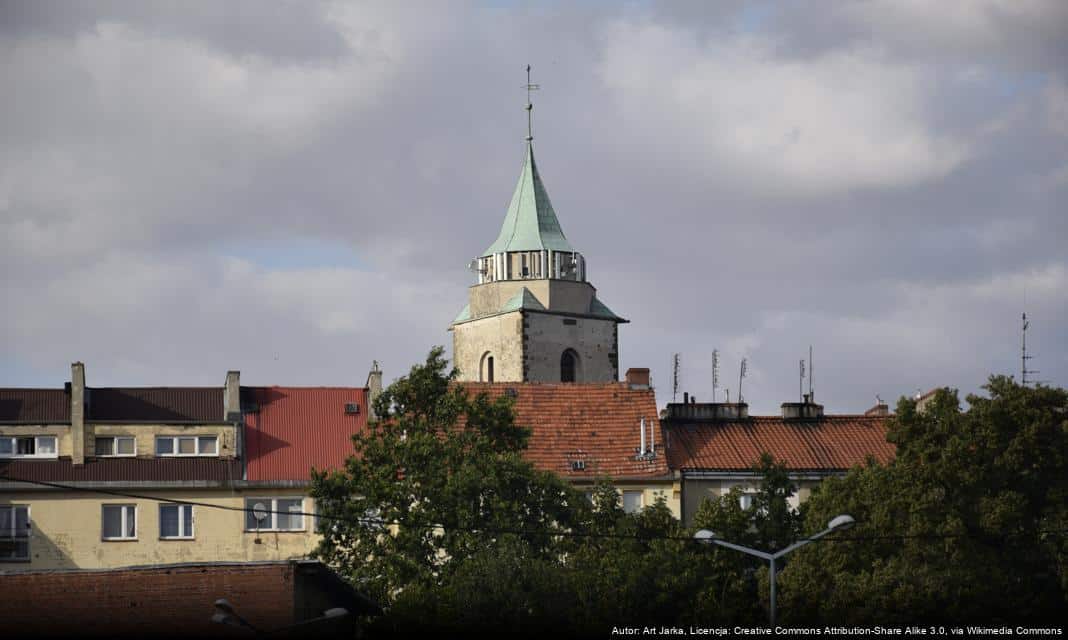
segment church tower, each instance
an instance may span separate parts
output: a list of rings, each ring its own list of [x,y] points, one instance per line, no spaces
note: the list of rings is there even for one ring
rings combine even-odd
[[[574,249],[565,237],[535,163],[529,115],[532,109],[528,94],[528,132],[522,170],[497,239],[469,265],[477,274],[477,283],[469,288],[469,301],[450,326],[454,345],[453,356],[462,381],[503,382],[606,382],[618,380],[618,324],[629,322],[610,311],[597,297],[596,290],[587,280],[587,264],[583,255]],[[528,90],[538,88],[530,84],[528,66]]]

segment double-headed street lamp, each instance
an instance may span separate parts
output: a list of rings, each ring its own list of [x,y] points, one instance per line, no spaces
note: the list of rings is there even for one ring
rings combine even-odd
[[[769,553],[728,542],[718,538],[711,530],[701,529],[694,534],[694,539],[703,544],[714,544],[738,551],[769,561],[770,565],[770,625],[774,629],[776,616],[776,560],[795,550],[835,531],[847,529],[856,523],[852,516],[843,514],[832,519],[828,524],[827,529],[797,542],[774,553]]]

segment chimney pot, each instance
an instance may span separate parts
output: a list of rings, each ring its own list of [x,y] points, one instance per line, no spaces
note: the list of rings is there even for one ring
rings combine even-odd
[[[240,372],[235,370],[231,370],[227,372],[224,385],[224,392],[223,421],[234,421],[235,415],[239,421],[241,412],[240,401]]]
[[[84,465],[86,442],[85,425],[86,403],[85,372],[84,363],[75,361],[71,366],[71,381],[70,386],[72,453],[71,451],[72,465]]]

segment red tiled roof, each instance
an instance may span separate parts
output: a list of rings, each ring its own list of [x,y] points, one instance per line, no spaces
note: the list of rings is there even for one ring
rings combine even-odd
[[[88,481],[179,481],[200,480],[226,483],[242,479],[241,462],[234,458],[116,458],[112,459],[90,458],[82,465],[73,465],[70,458],[61,458],[54,460],[0,460],[0,481],[7,481],[4,477],[57,482]]]
[[[19,422],[44,424],[53,423],[70,423],[70,396],[62,389],[27,389],[9,388],[0,390],[0,422]]]
[[[895,449],[885,438],[887,416],[838,415],[825,417],[818,421],[786,421],[779,417],[754,417],[745,421],[693,424],[673,424],[666,427],[669,465],[675,470],[748,471],[765,451],[782,460],[791,471],[844,470],[864,463],[868,454],[884,464],[894,456]]]
[[[196,422],[223,422],[223,387],[164,387],[130,388],[105,387],[87,389],[87,420],[98,421],[132,421],[155,422],[185,421]]]
[[[666,476],[669,472],[662,446],[664,441],[657,410],[653,389],[632,389],[625,383],[577,384],[515,383],[462,383],[471,394],[485,391],[492,399],[515,390],[515,423],[533,429],[525,457],[540,469],[553,472],[570,479],[593,478],[604,475],[616,478]],[[657,456],[651,460],[635,460],[640,444],[640,420],[644,417],[652,429]],[[584,469],[575,471],[572,467],[572,461],[583,461]]]
[[[310,480],[310,469],[341,468],[345,460],[353,451],[351,437],[367,426],[366,389],[337,387],[242,387],[242,403],[245,408],[245,443],[247,462],[247,478],[251,481],[274,480]],[[345,413],[345,403],[358,403],[358,412],[354,415]],[[249,412],[250,403],[256,403],[258,410]]]

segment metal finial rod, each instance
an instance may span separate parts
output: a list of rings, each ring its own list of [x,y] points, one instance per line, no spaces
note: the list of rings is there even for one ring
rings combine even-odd
[[[526,66],[527,80],[525,87],[527,91],[527,102],[525,107],[528,114],[528,133],[526,140],[529,142],[533,140],[532,127],[532,113],[533,107],[531,97],[531,91],[540,89],[540,85],[531,83],[531,78],[530,76],[531,68],[529,64]]]

